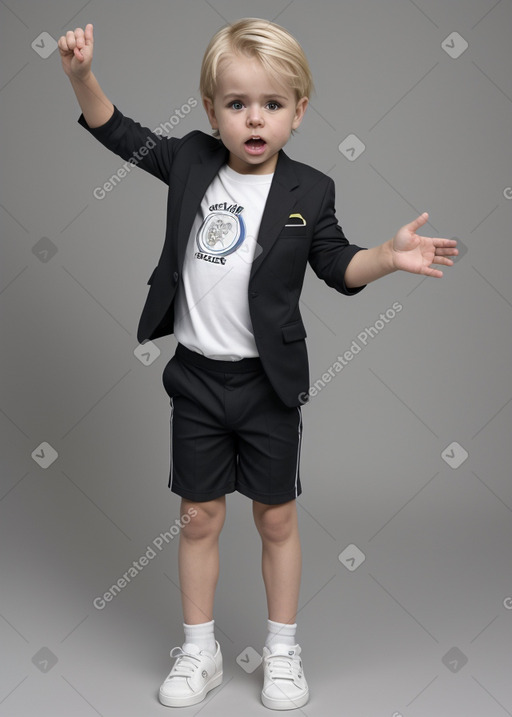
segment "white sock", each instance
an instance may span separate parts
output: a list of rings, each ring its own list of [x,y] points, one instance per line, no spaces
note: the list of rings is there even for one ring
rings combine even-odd
[[[193,644],[197,646],[202,650],[205,650],[214,655],[216,651],[216,643],[214,635],[214,619],[209,622],[198,624],[190,625],[183,623],[185,634],[185,642],[182,649],[186,650],[188,644]]]
[[[297,640],[295,639],[297,624],[285,624],[273,621],[269,619],[267,620],[268,626],[268,632],[265,646],[271,650],[277,645],[295,646]]]

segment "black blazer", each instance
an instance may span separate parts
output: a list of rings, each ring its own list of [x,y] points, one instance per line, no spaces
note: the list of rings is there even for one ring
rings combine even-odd
[[[308,261],[317,275],[340,293],[354,295],[364,288],[348,289],[343,281],[346,267],[360,247],[349,243],[336,219],[334,204],[335,192],[333,180],[319,171],[290,159],[281,149],[257,238],[261,250],[252,265],[248,289],[249,307],[256,345],[264,369],[276,393],[288,407],[304,404],[309,385],[309,371],[305,330],[299,308],[299,300]],[[81,114],[77,121],[106,147],[133,165],[139,166],[169,185],[165,242],[159,261],[148,282],[150,288],[138,327],[137,338],[139,343],[173,333],[174,299],[181,276],[186,247],[194,219],[206,190],[229,155],[221,141],[199,131],[193,131],[180,139],[163,137],[125,116],[115,106],[113,116],[102,127],[90,128]],[[133,168],[126,163],[116,174],[120,178]]]

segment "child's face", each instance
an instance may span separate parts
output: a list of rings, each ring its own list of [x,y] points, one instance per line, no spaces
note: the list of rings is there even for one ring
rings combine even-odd
[[[257,59],[237,54],[224,58],[220,64],[216,95],[213,102],[207,98],[203,100],[212,128],[218,129],[223,143],[230,152],[229,167],[240,173],[269,174],[275,170],[278,152],[289,140],[292,130],[299,127],[309,100],[305,97],[297,102],[294,91],[284,84],[279,84],[270,77]]]

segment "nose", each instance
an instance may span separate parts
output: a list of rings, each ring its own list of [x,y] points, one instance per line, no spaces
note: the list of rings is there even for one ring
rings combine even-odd
[[[247,121],[248,125],[252,127],[257,126],[261,126],[263,123],[263,118],[259,104],[252,104],[248,109],[247,117]]]

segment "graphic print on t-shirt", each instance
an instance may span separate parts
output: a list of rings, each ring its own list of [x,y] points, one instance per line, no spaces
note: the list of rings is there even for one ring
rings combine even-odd
[[[174,333],[177,341],[192,350],[213,359],[237,360],[258,355],[249,306],[249,285],[252,267],[263,250],[258,243],[258,236],[265,206],[271,186],[273,175],[246,175],[237,173],[226,164],[220,170],[207,189],[202,199],[188,237],[181,280],[178,287],[174,312]]]
[[[231,205],[225,202],[220,204],[216,204],[209,207],[210,212],[205,219],[197,232],[196,241],[199,251],[194,255],[199,259],[206,259],[205,255],[218,258],[214,263],[226,263],[225,257],[239,249],[246,237],[246,227],[242,215],[243,207],[238,205]]]

